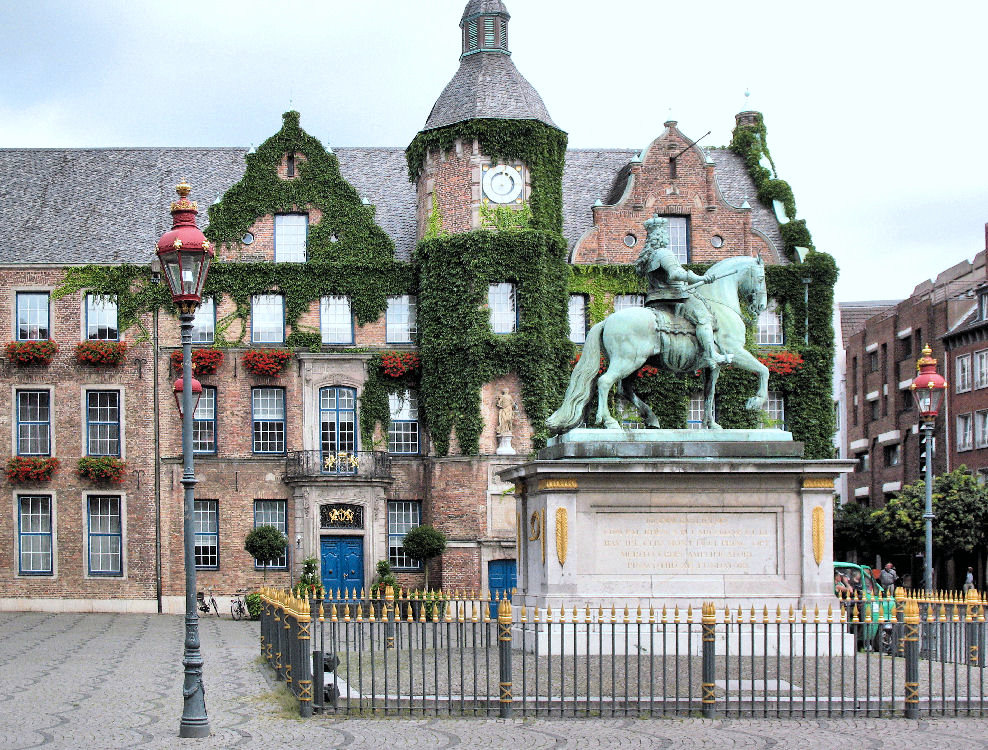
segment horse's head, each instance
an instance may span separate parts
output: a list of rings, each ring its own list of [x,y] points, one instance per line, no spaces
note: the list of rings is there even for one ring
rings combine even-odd
[[[767,292],[764,263],[759,253],[757,258],[749,260],[748,267],[738,289],[749,296],[749,310],[756,317],[767,308]]]

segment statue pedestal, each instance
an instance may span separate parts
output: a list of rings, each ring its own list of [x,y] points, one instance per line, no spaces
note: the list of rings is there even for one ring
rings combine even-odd
[[[517,510],[522,523],[518,531],[518,595],[513,602],[531,607],[625,609],[699,606],[707,600],[733,609],[806,607],[837,608],[833,590],[832,518],[834,478],[855,466],[848,460],[802,460],[802,445],[780,430],[576,430],[554,440],[533,461],[504,470],[499,476],[515,483]]]
[[[516,455],[516,452],[513,448],[511,442],[513,435],[510,433],[506,433],[498,435],[498,445],[495,451],[496,455]]]

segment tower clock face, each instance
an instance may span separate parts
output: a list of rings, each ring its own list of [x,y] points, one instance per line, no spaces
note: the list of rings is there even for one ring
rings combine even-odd
[[[523,187],[522,177],[518,170],[508,165],[500,164],[487,169],[483,177],[483,190],[484,196],[494,203],[504,204],[515,202],[521,195]]]

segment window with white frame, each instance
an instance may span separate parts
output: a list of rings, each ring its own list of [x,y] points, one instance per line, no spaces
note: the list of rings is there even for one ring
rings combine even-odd
[[[690,395],[689,410],[689,414],[687,424],[687,429],[702,429],[705,416],[705,401],[702,393],[694,393]]]
[[[121,498],[116,495],[92,495],[87,498],[88,562],[88,570],[90,576],[122,576],[122,531]]]
[[[669,244],[668,246],[680,263],[689,263],[689,230],[687,217],[670,216],[666,217],[668,224]]]
[[[884,446],[884,456],[885,464],[887,467],[898,466],[901,462],[901,448],[899,443]]]
[[[18,512],[18,540],[19,574],[24,575],[52,575],[52,498],[48,495],[20,495],[17,500]]]
[[[257,295],[252,298],[251,339],[253,343],[284,343],[284,301],[282,295]]]
[[[978,316],[979,320],[988,320],[988,293],[983,293],[979,295],[978,305],[979,311]]]
[[[111,296],[86,294],[86,323],[88,340],[118,340],[117,307],[116,297]]]
[[[253,453],[285,453],[285,391],[281,388],[273,387],[252,388]]]
[[[781,429],[785,430],[785,404],[783,395],[777,391],[769,391],[766,406],[767,413],[770,427]]]
[[[218,500],[210,499],[196,499],[194,503],[195,563],[197,569],[215,569],[219,568],[218,557]]]
[[[388,296],[386,315],[386,342],[391,343],[412,343],[417,332],[417,300],[415,295]]]
[[[765,310],[759,314],[757,322],[757,344],[768,346],[782,345],[784,341],[782,322],[776,299],[770,299]]]
[[[957,357],[955,361],[956,376],[955,387],[955,392],[965,392],[971,390],[971,354],[965,354]]]
[[[204,297],[196,310],[193,320],[192,337],[193,343],[200,344],[210,344],[214,343],[215,331],[215,306],[213,298],[209,297]]]
[[[389,393],[390,418],[389,433],[389,452],[397,454],[419,454],[419,428],[417,394],[413,391],[407,390],[402,393]]]
[[[203,386],[201,395],[194,411],[193,434],[193,451],[197,454],[216,454],[216,387]]]
[[[490,323],[492,331],[497,334],[511,333],[517,330],[517,314],[515,285],[510,283],[498,283],[489,286],[488,295],[488,303],[490,315]]]
[[[394,568],[400,570],[421,570],[421,564],[407,555],[402,546],[405,535],[412,529],[421,525],[421,501],[388,501],[388,560]]]
[[[323,344],[352,344],[354,340],[353,325],[350,300],[348,296],[329,296],[321,298],[320,307],[320,322],[321,340]]]
[[[988,447],[988,410],[982,410],[974,413],[974,439],[976,448],[984,448]]]
[[[45,292],[17,292],[16,297],[17,341],[37,340],[46,340],[50,338],[49,295]]]
[[[587,330],[586,307],[586,299],[585,295],[579,294],[570,294],[568,300],[568,308],[569,338],[571,342],[579,344],[585,343]]]
[[[50,392],[46,390],[20,390],[16,392],[17,414],[17,456],[50,456]]]
[[[306,249],[308,218],[307,214],[279,214],[274,217],[274,248],[275,262],[304,262],[306,258]]]
[[[635,307],[644,307],[644,296],[636,294],[625,294],[623,295],[615,295],[614,300],[614,311],[617,312],[624,309]]]
[[[971,413],[967,413],[958,415],[956,423],[957,427],[956,433],[957,451],[962,451],[971,450],[973,446],[973,422]]]
[[[120,391],[86,391],[87,427],[87,456],[110,456],[117,457],[121,456],[120,433]]]
[[[273,526],[287,536],[286,500],[254,500],[254,528],[265,525]],[[285,550],[277,559],[268,562],[268,568],[287,568],[287,546]],[[259,569],[264,567],[264,561],[255,560],[255,568]]]
[[[988,387],[988,350],[981,350],[974,353],[973,362],[973,385],[975,389],[979,389]]]

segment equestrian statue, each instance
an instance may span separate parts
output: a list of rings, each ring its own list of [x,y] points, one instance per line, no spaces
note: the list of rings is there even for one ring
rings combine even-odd
[[[704,428],[720,429],[714,418],[715,389],[721,365],[728,364],[757,373],[759,379],[758,392],[745,403],[749,410],[761,410],[767,401],[769,370],[744,348],[747,323],[740,307],[743,297],[751,314],[756,318],[767,306],[764,265],[760,257],[737,256],[716,262],[703,277],[684,268],[668,246],[667,220],[655,215],[643,224],[649,235],[636,263],[636,270],[647,279],[646,307],[625,308],[608,316],[589,331],[581,355],[572,373],[562,405],[546,421],[551,434],[562,434],[582,423],[595,379],[598,398],[595,422],[607,428],[621,428],[608,409],[608,393],[620,381],[621,395],[639,411],[647,427],[660,428],[656,414],[633,392],[636,373],[646,363],[673,374],[704,370]],[[600,355],[607,355],[607,370],[598,376]]]

